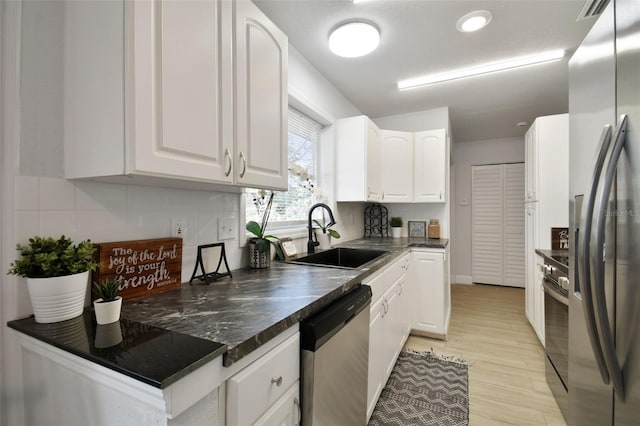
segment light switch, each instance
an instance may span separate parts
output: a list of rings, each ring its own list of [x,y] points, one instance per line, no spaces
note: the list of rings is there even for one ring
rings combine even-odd
[[[222,241],[223,240],[231,240],[236,239],[237,233],[236,220],[232,218],[218,218],[218,240]]]

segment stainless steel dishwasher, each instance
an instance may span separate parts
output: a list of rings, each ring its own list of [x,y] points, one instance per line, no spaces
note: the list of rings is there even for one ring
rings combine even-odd
[[[338,300],[322,311],[301,323],[302,426],[366,425],[367,421],[367,395],[369,332],[369,308],[372,294],[370,287],[362,285]]]

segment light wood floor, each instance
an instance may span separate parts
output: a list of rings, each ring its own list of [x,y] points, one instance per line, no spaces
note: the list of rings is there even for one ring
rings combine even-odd
[[[452,285],[452,312],[447,341],[410,336],[406,344],[407,348],[424,351],[432,348],[439,353],[458,356],[472,362],[469,373],[470,426],[498,425],[567,425],[546,382],[543,348],[525,316],[524,290],[486,285]]]

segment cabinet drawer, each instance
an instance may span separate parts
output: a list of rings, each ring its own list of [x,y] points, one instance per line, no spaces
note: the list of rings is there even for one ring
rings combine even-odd
[[[227,381],[227,425],[243,425],[252,424],[280,398],[299,380],[300,340],[298,332],[280,345],[272,350]]]
[[[406,273],[408,266],[409,255],[405,254],[400,258],[390,265],[385,271],[385,279],[391,283],[395,283],[400,277]]]
[[[385,269],[379,271],[375,274],[363,280],[362,284],[370,286],[372,293],[372,297],[371,301],[372,305],[382,296],[392,283],[387,280],[385,272],[387,270]]]

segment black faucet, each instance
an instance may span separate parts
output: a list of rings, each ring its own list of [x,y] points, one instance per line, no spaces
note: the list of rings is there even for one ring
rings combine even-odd
[[[317,203],[312,206],[309,211],[308,218],[308,234],[309,238],[308,243],[308,253],[315,253],[315,246],[319,245],[319,241],[313,241],[312,216],[313,211],[317,208],[320,207],[324,208],[329,214],[330,222],[326,226],[328,227],[332,225],[336,224],[332,211],[329,206],[323,203]]]

